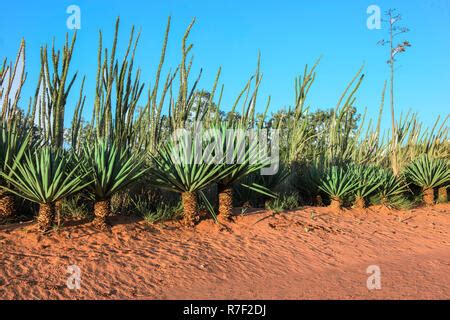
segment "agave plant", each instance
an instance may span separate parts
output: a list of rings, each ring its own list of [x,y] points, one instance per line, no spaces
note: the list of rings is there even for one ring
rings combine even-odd
[[[345,197],[346,197],[355,191],[359,183],[353,179],[352,172],[342,167],[332,166],[326,175],[321,181],[319,188],[323,191],[330,196],[331,201],[330,208],[340,209],[342,206]]]
[[[194,143],[191,143],[190,139],[182,138],[178,142],[170,141],[158,149],[157,153],[150,155],[155,165],[150,170],[151,177],[155,185],[163,189],[175,192],[180,193],[182,198],[183,214],[183,222],[185,226],[192,227],[199,221],[198,208],[198,193],[205,199],[201,191],[214,182],[226,176],[229,169],[225,169],[222,164],[222,158],[219,159],[211,157],[206,153],[199,153]]]
[[[94,200],[94,225],[100,229],[107,229],[108,226],[105,218],[111,214],[111,197],[117,192],[123,189],[144,175],[147,170],[143,165],[143,157],[138,153],[130,153],[124,148],[119,148],[115,142],[110,143],[105,139],[101,139],[92,145],[84,145],[84,149],[85,168],[89,174],[89,180],[93,181],[89,185],[90,194]]]
[[[59,149],[54,149],[48,146],[38,147],[33,153],[29,152],[25,154],[22,162],[17,157],[13,165],[16,168],[8,175],[2,172],[2,176],[13,188],[3,187],[8,191],[30,201],[39,204],[39,211],[37,220],[38,224],[38,230],[42,232],[48,231],[51,227],[54,221],[55,215],[55,203],[60,200],[81,190],[91,182],[86,180],[86,173],[82,173],[80,169],[81,164],[71,165],[72,156],[63,150]]]
[[[20,162],[30,141],[30,135],[23,130],[18,129],[15,124],[9,125],[0,123],[0,186],[11,187],[7,180],[1,177],[4,175],[10,176],[16,169],[15,163]],[[0,217],[11,217],[15,215],[15,205],[14,196],[9,192],[1,189],[0,194]]]
[[[354,191],[355,201],[355,207],[359,208],[363,208],[366,206],[367,198],[377,190],[381,186],[381,181],[378,176],[376,167],[372,166],[355,165],[350,168],[354,181],[356,181],[357,185]]]
[[[380,185],[378,195],[380,199],[380,203],[385,206],[391,206],[392,203],[407,192],[409,191],[408,185],[405,181],[402,176],[396,177],[390,169],[380,168],[377,174],[380,180]]]
[[[237,184],[245,177],[251,174],[255,174],[260,170],[270,164],[270,158],[262,155],[261,149],[255,141],[251,140],[247,146],[246,142],[245,135],[239,133],[239,127],[235,127],[230,131],[224,126],[220,129],[215,130],[221,137],[214,140],[221,142],[222,152],[227,155],[224,160],[223,168],[228,173],[218,180],[219,216],[222,220],[231,220],[233,205],[233,184]],[[276,197],[265,185],[253,181],[249,183],[241,183],[242,186],[258,193],[266,195],[270,197]]]
[[[410,164],[405,170],[405,174],[408,179],[418,186],[422,188],[423,194],[423,200],[426,205],[432,205],[434,202],[434,188],[446,185],[450,180],[450,171],[445,160],[432,158],[425,154],[419,157]]]

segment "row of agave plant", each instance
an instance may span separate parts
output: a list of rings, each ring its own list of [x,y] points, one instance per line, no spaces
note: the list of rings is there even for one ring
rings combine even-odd
[[[380,127],[386,84],[382,90],[379,120],[375,123],[356,113],[356,94],[364,78],[362,67],[347,85],[335,108],[327,111],[312,112],[306,103],[308,94],[315,79],[319,60],[311,68],[305,67],[303,74],[295,82],[295,100],[293,106],[268,115],[270,96],[262,113],[256,113],[258,90],[262,80],[259,58],[256,71],[246,83],[227,113],[222,112],[221,103],[225,86],[218,87],[221,71],[220,67],[210,91],[198,90],[202,71],[192,80],[192,45],[187,41],[195,20],[189,25],[182,39],[180,64],[162,79],[171,21],[169,17],[153,87],[148,87],[146,102],[142,95],[145,87],[141,80],[141,69],[135,70],[135,55],[140,35],[132,28],[124,55],[119,58],[117,49],[119,24],[117,20],[111,49],[103,48],[103,34],[99,33],[98,65],[91,122],[83,121],[85,98],[83,77],[70,128],[65,128],[64,121],[68,98],[77,80],[77,72],[71,76],[70,67],[76,41],[76,32],[70,42],[67,35],[62,51],[52,46],[50,57],[46,45],[41,48],[41,70],[35,93],[26,111],[21,106],[21,89],[26,80],[25,65],[25,42],[22,41],[15,63],[4,61],[0,77],[1,116],[0,121],[0,215],[12,218],[17,210],[17,197],[39,204],[37,219],[39,229],[44,232],[49,230],[60,215],[65,200],[77,194],[83,194],[85,200],[93,202],[94,224],[102,229],[107,228],[107,218],[111,213],[111,199],[121,193],[132,193],[135,186],[181,195],[184,225],[191,226],[199,221],[199,204],[204,205],[214,218],[230,219],[237,197],[247,200],[276,198],[283,189],[295,189],[306,202],[320,204],[329,200],[331,206],[339,208],[350,201],[361,207],[366,205],[370,197],[377,196],[382,204],[389,205],[420,186],[426,204],[434,203],[434,189],[439,188],[440,199],[445,202],[450,179],[449,160],[450,143],[448,137],[447,117],[442,121],[438,118],[434,127],[423,129],[415,114],[408,114],[399,120],[394,133],[381,132]],[[193,133],[199,130],[199,122],[203,129],[213,129],[219,134],[228,129],[278,130],[280,135],[280,170],[273,176],[261,176],[260,169],[268,165],[270,160],[250,161],[256,150],[246,144],[244,161],[231,163],[208,160],[198,161],[193,145],[173,143],[170,138],[178,128]],[[206,191],[216,186],[217,209],[212,203],[211,196]],[[400,174],[393,175],[392,165],[402,169]],[[226,145],[221,144],[219,148],[225,151]],[[242,141],[235,144],[237,150]]]
[[[339,209],[347,202],[353,202],[353,206],[357,208],[366,208],[370,198],[374,198],[375,202],[387,206],[391,206],[399,202],[409,193],[413,193],[410,187],[420,187],[423,201],[427,205],[433,205],[435,200],[434,192],[437,188],[439,202],[447,202],[447,187],[450,179],[448,164],[445,160],[433,158],[424,154],[409,164],[399,176],[395,176],[390,169],[372,165],[362,165],[350,164],[325,168],[311,167],[303,171],[296,183],[299,188],[303,188],[304,192],[315,198],[318,204],[322,203],[322,193],[329,197],[331,207]]]

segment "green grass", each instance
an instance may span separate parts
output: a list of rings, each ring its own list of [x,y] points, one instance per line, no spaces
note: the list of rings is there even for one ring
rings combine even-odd
[[[144,219],[147,223],[152,224],[173,220],[178,220],[182,218],[182,208],[180,204],[176,205],[169,205],[163,203],[157,207],[155,211],[148,211],[145,205],[137,204],[136,208],[138,212],[142,215]]]
[[[292,210],[296,209],[301,206],[300,205],[300,201],[297,193],[290,193],[288,194],[281,194],[278,198],[274,199],[272,199],[266,202],[266,208],[273,211],[277,213],[288,210]]]

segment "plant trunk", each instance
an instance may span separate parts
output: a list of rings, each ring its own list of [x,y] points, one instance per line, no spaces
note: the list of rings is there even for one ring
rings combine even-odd
[[[15,216],[16,214],[15,200],[14,196],[13,196],[9,194],[4,194],[0,195],[0,218],[11,218]]]
[[[447,187],[440,187],[438,190],[438,202],[441,203],[446,203],[448,202]]]
[[[434,192],[433,188],[423,189],[423,200],[425,204],[429,206],[434,204]]]
[[[94,215],[95,217],[93,222],[94,226],[101,230],[106,230],[108,229],[108,225],[106,219],[111,213],[111,206],[110,199],[105,199],[107,200],[102,200],[94,202]]]
[[[335,209],[340,210],[342,206],[342,200],[339,198],[331,198],[331,202],[329,207],[332,209]]]
[[[360,196],[357,196],[355,200],[355,207],[361,209],[365,208],[366,207],[366,203],[364,198]]]
[[[41,203],[39,206],[39,210],[37,219],[38,227],[38,231],[42,232],[43,233],[48,231],[51,229],[54,222],[55,216],[55,205],[52,203]]]
[[[232,215],[233,203],[233,190],[231,186],[224,185],[222,184],[218,184],[219,207],[219,218],[225,221],[226,220],[230,220]]]
[[[183,192],[182,194],[183,216],[183,224],[188,227],[194,227],[197,222],[199,221],[198,206],[197,194],[194,192]]]

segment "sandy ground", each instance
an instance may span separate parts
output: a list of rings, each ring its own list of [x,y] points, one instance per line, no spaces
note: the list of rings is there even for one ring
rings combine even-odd
[[[408,211],[396,211],[374,207],[364,210],[348,210],[338,213],[325,208],[309,207],[298,211],[275,214],[267,211],[253,212],[237,217],[235,222],[219,229],[211,220],[202,221],[194,230],[181,229],[175,222],[151,226],[134,218],[112,217],[113,226],[111,234],[98,232],[88,224],[73,223],[47,237],[38,235],[30,224],[20,224],[0,227],[0,299],[409,299],[450,299],[450,205],[438,205],[429,209],[421,208]],[[368,290],[366,283],[368,277],[367,268],[371,265],[379,266],[381,273],[381,290]],[[81,289],[69,290],[66,283],[70,273],[66,272],[69,265],[77,265],[81,272]]]

